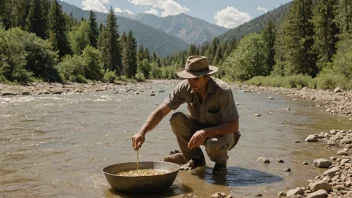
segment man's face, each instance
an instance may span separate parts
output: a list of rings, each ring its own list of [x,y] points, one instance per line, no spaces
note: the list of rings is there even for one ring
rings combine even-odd
[[[208,80],[208,76],[199,76],[199,77],[188,79],[188,82],[191,88],[194,92],[199,92],[205,88],[206,88],[206,85]]]

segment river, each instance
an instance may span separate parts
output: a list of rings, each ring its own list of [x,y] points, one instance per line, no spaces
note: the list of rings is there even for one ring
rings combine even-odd
[[[124,162],[136,161],[136,152],[132,150],[131,137],[141,126],[151,111],[161,103],[175,84],[174,82],[122,86],[116,91],[75,94],[2,97],[0,103],[0,197],[140,197],[113,192],[109,186],[101,169],[109,165]],[[328,158],[335,155],[337,149],[327,149],[325,142],[307,143],[303,140],[310,134],[333,129],[350,129],[350,124],[341,117],[323,112],[321,108],[315,106],[319,102],[294,101],[281,95],[251,92],[244,92],[234,87],[233,91],[240,118],[240,129],[242,136],[237,146],[229,152],[228,173],[226,177],[214,177],[210,174],[213,164],[207,157],[207,167],[204,174],[194,175],[180,171],[174,183],[168,191],[154,197],[178,197],[185,194],[191,194],[200,197],[208,197],[216,192],[224,192],[235,197],[248,197],[258,194],[275,197],[279,191],[286,191],[297,186],[307,187],[307,179],[312,179],[323,170],[314,167],[311,162],[317,158]],[[175,137],[170,128],[168,120],[172,112],[152,131],[146,135],[146,141],[139,152],[141,161],[158,161],[178,147]],[[260,164],[255,161],[262,156],[270,158],[271,164]],[[138,90],[139,94],[127,90],[131,88]],[[292,172],[283,172],[284,168],[291,168]],[[276,163],[277,159],[283,159],[285,163]],[[178,111],[186,111],[185,104]],[[301,165],[306,160],[310,165]],[[151,91],[155,92],[155,96],[150,95]],[[258,112],[261,117],[254,117]],[[301,143],[294,143],[297,139]]]

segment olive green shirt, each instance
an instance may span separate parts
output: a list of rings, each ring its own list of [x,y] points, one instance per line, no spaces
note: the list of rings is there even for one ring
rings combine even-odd
[[[193,92],[189,85],[187,79],[178,84],[169,94],[163,102],[172,109],[175,110],[183,103],[187,103],[189,112],[191,116],[195,121],[208,127],[215,126],[231,121],[236,120],[239,118],[238,112],[236,107],[231,88],[228,84],[218,79],[211,77],[208,81],[207,91],[202,103],[197,94]]]

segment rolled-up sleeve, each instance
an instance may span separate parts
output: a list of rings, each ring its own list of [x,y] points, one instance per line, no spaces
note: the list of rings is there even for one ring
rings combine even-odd
[[[165,97],[164,103],[168,106],[173,110],[175,110],[182,104],[186,102],[186,96],[187,88],[184,82],[181,82],[172,90],[166,98]]]
[[[222,118],[223,122],[227,122],[235,120],[237,120],[239,117],[237,109],[233,96],[232,90],[231,89],[227,89],[223,91],[222,92],[220,96],[220,111]]]

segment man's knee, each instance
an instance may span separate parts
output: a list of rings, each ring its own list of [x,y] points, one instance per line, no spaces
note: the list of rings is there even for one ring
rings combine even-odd
[[[184,113],[180,112],[175,112],[177,113],[172,114],[171,119],[170,117],[170,121],[169,119],[171,125],[174,126],[178,125],[184,122],[187,118],[187,117]]]
[[[208,155],[214,154],[218,154],[226,151],[226,143],[223,141],[219,141],[219,139],[217,138],[211,138],[207,140],[205,147],[206,151],[207,151]]]

